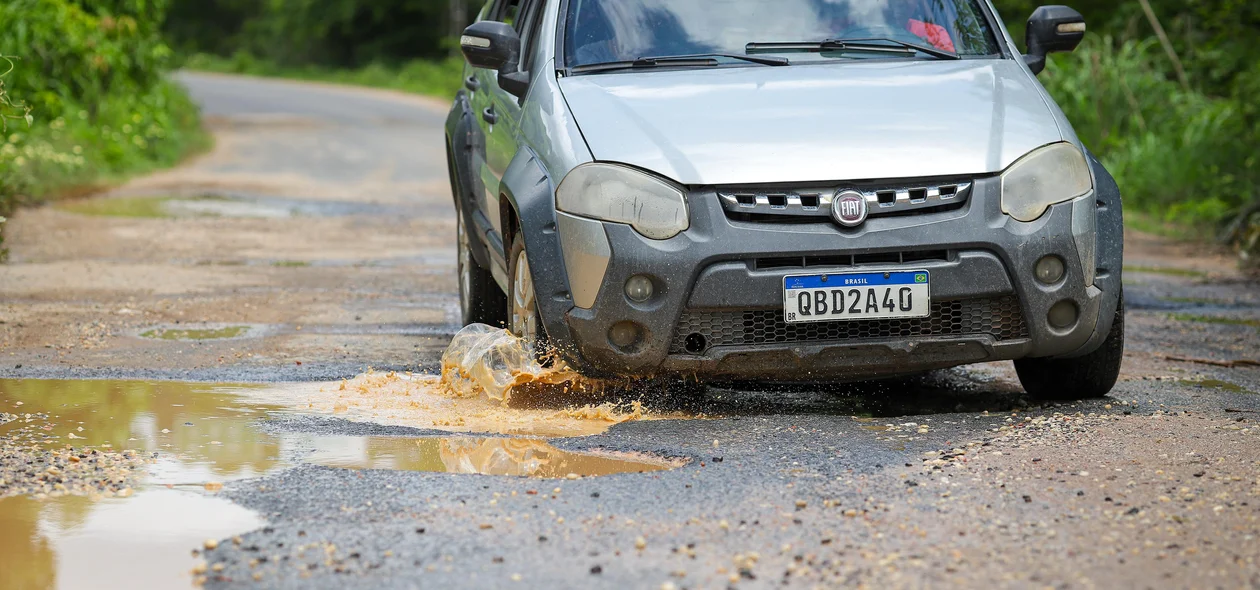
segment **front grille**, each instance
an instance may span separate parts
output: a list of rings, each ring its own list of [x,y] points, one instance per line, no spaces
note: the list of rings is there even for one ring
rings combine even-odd
[[[857,190],[866,200],[870,216],[907,214],[960,207],[968,200],[972,187],[971,181],[951,181],[904,185],[870,184],[855,187],[847,185],[817,188],[769,189],[720,187],[717,191],[719,200],[729,217],[747,221],[803,222],[831,220],[833,199],[837,194],[846,190]]]
[[[899,251],[876,253],[774,257],[763,257],[754,259],[754,269],[759,270],[827,268],[890,264],[907,264],[923,262],[946,262],[953,259],[950,250],[922,250],[920,251]]]
[[[783,320],[783,310],[714,311],[686,311],[679,322],[670,349],[671,354],[699,354],[713,346],[778,344],[806,342],[831,342],[842,343],[904,337],[989,335],[1000,341],[1029,337],[1017,296],[1007,295],[999,297],[932,302],[930,318],[843,321],[789,324]]]

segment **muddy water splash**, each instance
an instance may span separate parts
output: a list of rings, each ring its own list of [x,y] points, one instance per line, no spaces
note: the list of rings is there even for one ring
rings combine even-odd
[[[602,383],[586,379],[557,360],[553,367],[543,367],[536,359],[533,349],[507,331],[480,324],[472,324],[457,333],[442,357],[442,383],[458,397],[476,397],[482,395],[505,406],[509,405],[514,393],[530,387],[545,389],[564,394],[585,392],[596,393],[604,389]]]
[[[402,426],[460,432],[557,437],[584,436],[602,433],[612,426],[629,421],[693,417],[676,414],[649,413],[638,400],[619,403],[605,401],[605,394],[614,389],[624,393],[624,384],[589,380],[558,362],[549,368],[539,364],[528,347],[505,330],[474,324],[457,333],[442,359],[441,376],[370,372],[334,386],[306,386],[295,400],[289,387],[291,403],[349,419]],[[272,400],[285,395],[284,391],[267,391],[263,395]]]

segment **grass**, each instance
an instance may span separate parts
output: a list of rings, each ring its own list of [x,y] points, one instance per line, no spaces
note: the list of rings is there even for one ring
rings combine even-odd
[[[1229,325],[1235,325],[1248,326],[1260,328],[1260,320],[1255,319],[1208,316],[1180,313],[1175,313],[1168,316],[1172,319],[1177,321]]]
[[[284,66],[256,58],[243,52],[228,58],[206,54],[196,54],[189,57],[182,63],[185,69],[199,71],[283,78],[344,84],[398,90],[411,93],[446,98],[454,97],[462,83],[463,58],[454,57],[439,61],[416,60],[397,65],[373,64],[357,69],[343,69],[309,65],[305,66]]]
[[[302,268],[312,266],[309,262],[304,261],[284,260],[282,261],[277,261],[272,263],[272,267],[291,268]]]

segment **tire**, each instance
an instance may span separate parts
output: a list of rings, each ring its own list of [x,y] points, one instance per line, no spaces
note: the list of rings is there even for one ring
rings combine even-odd
[[[504,310],[508,330],[532,344],[537,358],[542,361],[550,358],[551,348],[538,309],[536,294],[533,290],[532,275],[529,270],[522,233],[518,227],[514,234],[509,256],[509,289]],[[528,293],[524,292],[518,293],[518,285],[523,280],[528,280]],[[532,324],[527,318],[532,316]]]
[[[470,237],[467,232],[463,214],[459,212],[457,216],[458,248],[458,272],[461,319],[464,326],[478,323],[498,327],[506,326],[507,299],[490,272],[479,265],[471,251]]]
[[[1121,293],[1112,328],[1102,346],[1097,350],[1081,357],[1066,359],[1024,359],[1015,361],[1015,367],[1021,383],[1028,394],[1037,400],[1074,401],[1104,397],[1111,391],[1118,379],[1123,359],[1124,345],[1124,297]]]

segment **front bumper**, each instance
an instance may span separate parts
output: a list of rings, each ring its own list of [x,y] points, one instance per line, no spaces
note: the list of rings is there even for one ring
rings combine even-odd
[[[709,377],[797,379],[878,377],[994,360],[1079,355],[1102,343],[1097,334],[1110,328],[1110,321],[1099,321],[1114,312],[1119,274],[1094,261],[1097,204],[1093,195],[1055,206],[1039,220],[1023,224],[1001,213],[998,178],[977,179],[970,199],[960,208],[901,216],[872,217],[860,228],[846,229],[832,223],[800,224],[734,220],[724,212],[715,190],[694,191],[689,197],[691,229],[669,240],[647,240],[625,225],[559,216],[558,230],[573,304],[564,312],[564,341],[553,341],[569,363],[588,374],[645,375],[672,373]],[[933,318],[925,320],[834,322],[803,327],[782,323],[782,277],[794,274],[912,270],[930,270]],[[1046,255],[1059,255],[1067,269],[1065,280],[1046,286],[1034,280],[1033,265]],[[657,291],[651,300],[638,304],[625,297],[623,285],[632,275],[650,276]],[[1065,329],[1053,329],[1046,318],[1050,308],[1061,301],[1072,301],[1079,313],[1076,323]],[[643,335],[633,346],[617,347],[610,342],[609,329],[621,322],[635,323]],[[802,266],[792,267],[783,261],[798,258]]]

